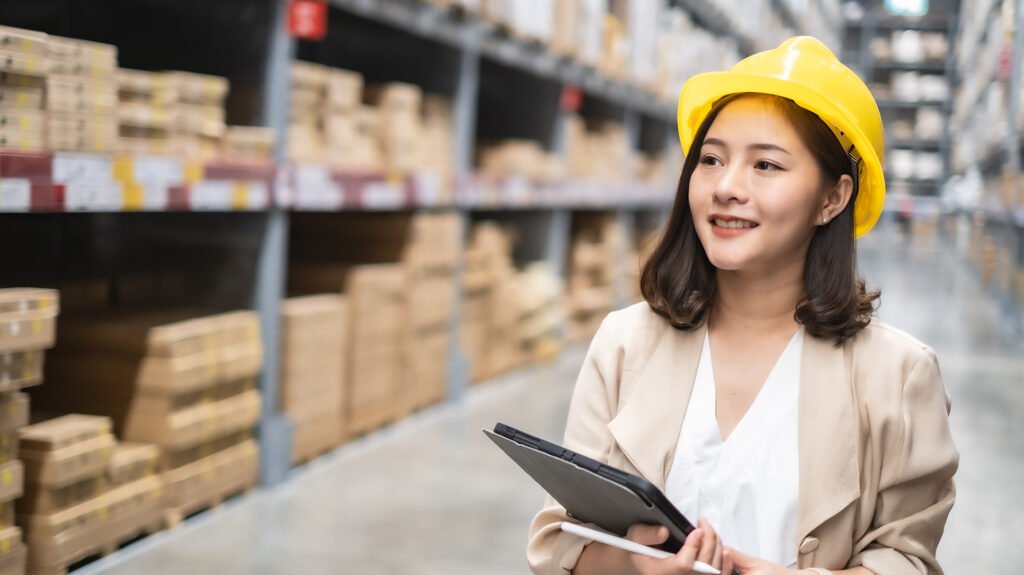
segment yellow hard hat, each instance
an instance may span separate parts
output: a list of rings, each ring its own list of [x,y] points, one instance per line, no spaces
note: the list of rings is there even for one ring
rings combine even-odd
[[[883,125],[877,105],[867,86],[855,73],[841,63],[825,45],[813,37],[799,36],[788,39],[777,48],[752,55],[738,63],[729,71],[697,74],[686,82],[679,97],[677,119],[679,134],[684,154],[689,150],[696,132],[716,101],[728,95],[744,93],[757,93],[774,95],[792,100],[799,106],[816,114],[831,128],[843,146],[861,164],[854,215],[855,237],[861,237],[875,225],[882,211],[885,197],[885,184],[882,164],[884,156]]]

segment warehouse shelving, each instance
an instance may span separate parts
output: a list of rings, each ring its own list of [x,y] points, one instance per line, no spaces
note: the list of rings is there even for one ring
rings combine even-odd
[[[108,274],[129,269],[157,269],[163,261],[155,246],[175,247],[174,259],[183,265],[211,256],[195,279],[204,288],[194,301],[259,310],[266,361],[259,386],[264,398],[260,429],[262,480],[268,486],[285,480],[289,469],[290,423],[276,409],[280,303],[285,293],[289,231],[297,212],[456,211],[465,223],[490,217],[515,222],[528,232],[523,255],[564,269],[568,231],[574,212],[597,211],[614,213],[631,233],[652,230],[662,221],[675,193],[672,185],[571,181],[549,184],[513,179],[486,183],[473,174],[472,147],[480,132],[509,135],[510,126],[497,122],[493,110],[505,102],[491,93],[513,75],[532,88],[503,96],[520,102],[534,114],[521,125],[548,150],[560,149],[565,112],[558,103],[563,87],[576,86],[599,107],[612,108],[628,128],[633,148],[679,154],[674,127],[674,103],[507,35],[473,18],[411,0],[331,0],[331,25],[384,33],[407,53],[358,61],[343,45],[353,36],[335,32],[323,46],[297,41],[285,34],[286,4],[283,0],[208,3],[161,0],[94,2],[88,7],[56,0],[15,1],[0,8],[0,23],[120,45],[122,64],[142,70],[179,69],[228,76],[232,86],[228,108],[231,121],[275,128],[279,136],[275,162],[255,165],[220,161],[196,162],[174,157],[64,153],[0,153],[0,213],[5,237],[36,242],[30,256],[40,260],[15,279],[48,283],[87,273]],[[454,202],[439,201],[435,174],[365,174],[286,162],[289,66],[298,55],[358,68],[375,81],[402,80],[431,88],[452,98],[456,181]],[[707,2],[680,1],[700,26],[735,38],[744,54],[754,50],[753,40],[738,33],[726,15]],[[449,397],[458,398],[466,388],[464,368],[454,356]],[[156,35],[148,25],[158,18],[165,31]],[[795,14],[784,12],[783,19],[797,28]],[[16,270],[28,260],[20,256],[10,261]]]
[[[1021,2],[1013,0],[991,0],[975,4],[963,3],[961,16],[964,26],[963,48],[955,58],[964,89],[956,105],[955,123],[962,134],[957,147],[957,171],[965,175],[961,184],[949,191],[949,220],[950,228],[959,228],[962,233],[951,235],[950,240],[962,255],[969,260],[994,299],[999,303],[1009,325],[1019,333],[1024,333],[1024,202],[1021,177],[1021,138],[1024,131],[1020,118],[1021,106],[1022,57],[1024,53],[1024,35]]]
[[[918,54],[884,55],[884,59],[876,57],[875,40],[885,41],[901,32],[944,35],[951,51],[956,44],[957,22],[953,17],[930,15],[919,17],[893,16],[878,8],[855,20],[846,23],[844,53],[847,61],[874,90],[879,83],[884,85],[885,93],[876,93],[877,102],[887,131],[903,124],[912,128],[918,126],[918,114],[938,112],[942,116],[941,136],[937,139],[902,132],[886,134],[886,155],[890,162],[896,152],[913,155],[914,162],[918,153],[939,153],[943,169],[937,177],[922,178],[918,177],[898,178],[892,176],[893,166],[886,166],[887,182],[891,194],[907,197],[912,202],[929,202],[929,198],[937,196],[951,171],[950,117],[952,110],[951,99],[955,84],[955,68],[952,58],[936,61],[937,55]],[[910,93],[906,89],[894,94],[887,93],[896,75],[913,76],[920,78],[943,77],[942,84],[949,96],[945,99],[935,99],[935,95]],[[915,212],[928,213],[924,208]]]

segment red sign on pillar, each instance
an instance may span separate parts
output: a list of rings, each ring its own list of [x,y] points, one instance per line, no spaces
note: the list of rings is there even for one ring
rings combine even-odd
[[[290,0],[288,11],[288,32],[294,37],[305,40],[322,40],[327,34],[327,21],[328,9],[326,0]]]
[[[560,103],[563,110],[574,113],[579,111],[582,104],[582,93],[579,87],[567,85],[562,90]]]

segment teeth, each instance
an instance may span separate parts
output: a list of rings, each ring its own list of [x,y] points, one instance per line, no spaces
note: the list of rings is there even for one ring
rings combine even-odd
[[[748,229],[756,226],[753,222],[738,220],[727,221],[725,220],[716,218],[714,221],[715,225],[721,227],[729,229]]]

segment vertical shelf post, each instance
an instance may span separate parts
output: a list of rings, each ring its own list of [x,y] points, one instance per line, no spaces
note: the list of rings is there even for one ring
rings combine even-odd
[[[282,300],[285,296],[288,230],[289,223],[288,212],[276,204],[266,212],[260,243],[253,303],[260,317],[264,354],[264,368],[258,380],[263,403],[259,426],[260,456],[260,481],[263,486],[274,486],[284,481],[291,466],[293,426],[291,420],[279,411],[280,361],[280,313]],[[262,118],[265,125],[276,129],[278,137],[274,157],[279,166],[284,166],[288,115],[289,68],[295,49],[295,41],[286,33],[285,22],[288,0],[265,0],[272,14],[269,46],[263,82],[264,86]]]

